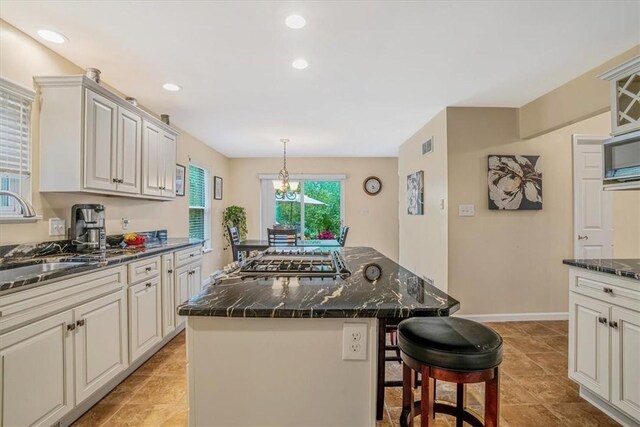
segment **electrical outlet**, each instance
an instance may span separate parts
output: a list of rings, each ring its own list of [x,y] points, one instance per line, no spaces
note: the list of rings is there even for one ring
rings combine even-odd
[[[49,221],[49,235],[52,236],[65,236],[66,232],[66,228],[65,221],[64,219],[56,218],[50,218]]]
[[[367,323],[345,323],[343,326],[343,349],[342,360],[367,360]]]
[[[475,206],[472,204],[460,204],[459,207],[459,216],[464,217],[470,217],[475,216]]]
[[[127,230],[129,226],[130,220],[127,218],[122,218],[121,221],[122,230]]]

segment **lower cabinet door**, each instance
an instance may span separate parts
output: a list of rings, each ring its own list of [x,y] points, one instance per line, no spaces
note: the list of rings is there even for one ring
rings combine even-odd
[[[611,400],[614,405],[634,418],[640,421],[640,313],[619,307],[612,307],[612,317],[614,323],[612,330],[612,389]]]
[[[122,290],[83,305],[73,310],[76,323],[75,334],[75,394],[76,406],[105,384],[128,366],[128,348],[126,290]]]
[[[610,346],[609,341],[610,328],[608,324],[611,305],[593,298],[570,292],[569,359],[569,377],[586,387],[606,400],[610,397],[609,380]]]
[[[144,282],[129,287],[129,316],[130,332],[129,339],[130,363],[132,363],[154,345],[162,340],[161,293],[159,275]]]
[[[189,298],[190,298],[200,293],[202,287],[201,272],[202,271],[200,263],[190,264],[190,273],[189,294]]]
[[[176,305],[174,277],[174,254],[167,254],[162,256],[162,279],[161,283],[162,289],[162,295],[163,337],[175,330],[176,324],[176,320],[175,309]]]
[[[175,275],[175,298],[176,308],[183,303],[189,299],[190,287],[190,266],[186,265],[177,269]],[[185,321],[185,316],[178,316],[176,311],[176,326],[181,326]]]
[[[31,324],[0,336],[0,366],[1,372],[0,397],[1,401],[0,426],[49,426],[53,424],[73,407],[73,342],[72,333],[67,327],[73,327],[73,316],[71,311],[66,311]]]

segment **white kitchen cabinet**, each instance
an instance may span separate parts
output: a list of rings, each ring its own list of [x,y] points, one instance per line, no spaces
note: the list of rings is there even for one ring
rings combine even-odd
[[[125,193],[136,194],[141,194],[141,172],[142,120],[140,116],[122,107],[118,107],[118,135],[116,149],[116,191]]]
[[[198,294],[199,294],[202,288],[202,282],[201,273],[202,269],[200,263],[196,263],[191,265],[190,279],[189,288],[189,299]]]
[[[162,256],[162,272],[161,276],[162,298],[162,323],[163,337],[175,330],[176,326],[175,305],[176,307],[175,288],[174,261],[174,254],[167,254]]]
[[[640,418],[640,312],[630,310],[614,306],[611,313],[611,321],[613,322],[611,347],[612,363],[612,387],[611,400],[613,404],[639,421]]]
[[[67,329],[74,326],[73,315],[70,310],[33,323],[4,334],[0,335],[0,355],[2,374],[0,378],[1,417],[0,426],[28,426],[37,425],[48,426],[52,425],[73,407],[73,347],[72,330]]]
[[[160,277],[157,276],[146,281],[129,287],[129,310],[130,340],[129,344],[130,358],[131,363],[141,356],[154,345],[162,340],[162,323]]]
[[[197,261],[190,264],[179,267],[175,270],[175,282],[176,308],[183,303],[200,292],[202,285],[201,262]],[[176,325],[180,325],[184,324],[185,318],[176,314]],[[177,258],[178,253],[176,253]]]
[[[640,294],[637,280],[627,279],[606,273],[594,272],[578,268],[570,268],[569,353],[569,376],[594,396],[590,401],[609,413],[615,415],[617,420],[624,424],[632,420],[636,423],[640,423],[640,346]]]
[[[116,169],[116,157],[118,114],[118,108],[117,104],[102,96],[90,90],[86,90],[85,113],[85,142],[84,146],[85,154],[84,159],[85,187],[89,189],[117,191]]]
[[[612,126],[612,135],[618,135],[634,131],[640,129],[640,55],[633,58],[601,75],[600,78],[610,81],[611,112]]]
[[[571,347],[569,351],[569,377],[582,384],[605,399],[609,399],[609,338],[610,330],[608,322],[610,306],[598,300],[571,292],[570,299],[571,316],[573,320],[570,325],[570,343]]]
[[[175,137],[154,124],[145,120],[143,123],[143,161],[142,165],[143,175],[143,194],[167,198],[171,198],[175,197],[175,176],[176,146]]]
[[[42,99],[40,114],[40,192],[85,192],[160,200],[168,200],[175,197],[176,132],[149,113],[132,105],[104,87],[83,76],[40,76],[34,78],[39,87]]]
[[[80,403],[126,368],[128,364],[128,353],[127,314],[126,291],[122,290],[82,305],[73,310],[75,323],[75,401],[76,405]]]

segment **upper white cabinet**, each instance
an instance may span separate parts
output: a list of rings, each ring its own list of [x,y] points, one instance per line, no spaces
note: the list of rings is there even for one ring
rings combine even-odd
[[[601,75],[600,78],[610,81],[611,101],[612,127],[612,135],[616,135],[626,133],[640,129],[640,55]]]
[[[131,105],[102,86],[83,76],[62,76],[58,77],[35,77],[41,93],[40,133],[41,145],[41,169],[40,190],[47,192],[87,192],[162,200],[173,199],[175,195],[176,131],[145,111]]]

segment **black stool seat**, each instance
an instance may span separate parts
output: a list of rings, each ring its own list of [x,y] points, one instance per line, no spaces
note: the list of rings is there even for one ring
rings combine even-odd
[[[491,329],[479,323],[466,319],[454,317],[434,317],[422,318],[416,317],[402,321],[398,327],[398,342],[401,352],[426,365],[454,371],[479,371],[496,367],[501,363],[503,356],[503,341],[501,336]]]

